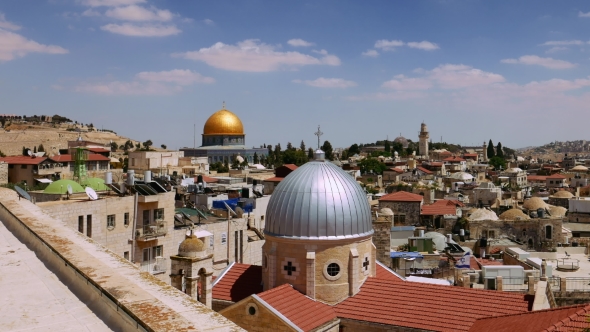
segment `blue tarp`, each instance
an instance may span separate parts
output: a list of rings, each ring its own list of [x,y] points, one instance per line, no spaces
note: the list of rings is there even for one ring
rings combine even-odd
[[[391,252],[390,255],[391,258],[423,258],[423,255],[418,252]]]
[[[240,199],[236,198],[235,199],[221,200],[217,200],[212,202],[213,206],[213,208],[221,209],[225,210],[226,208],[224,204],[224,202],[226,203],[235,211],[238,206],[238,202],[239,200]],[[253,211],[253,205],[251,202],[250,204],[246,204],[242,207],[243,211],[249,213]]]

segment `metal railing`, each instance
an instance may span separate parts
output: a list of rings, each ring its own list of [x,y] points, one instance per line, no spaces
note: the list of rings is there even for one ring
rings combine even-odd
[[[446,267],[437,267],[435,268],[393,268],[394,271],[402,276],[406,277],[413,276],[441,279],[446,279],[454,276],[454,268]]]
[[[166,221],[162,220],[156,220],[156,222],[142,226],[136,230],[136,238],[140,241],[144,241],[148,239],[167,235],[167,225]]]

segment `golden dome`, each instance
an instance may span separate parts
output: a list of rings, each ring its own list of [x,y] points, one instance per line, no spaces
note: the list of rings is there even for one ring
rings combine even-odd
[[[222,135],[226,134],[233,135],[244,135],[244,131],[243,126],[241,121],[235,114],[230,111],[225,109],[221,109],[209,117],[207,121],[204,126],[203,135]]]

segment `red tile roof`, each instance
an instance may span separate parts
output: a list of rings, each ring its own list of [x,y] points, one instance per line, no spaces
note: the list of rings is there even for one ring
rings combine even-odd
[[[396,281],[402,282],[403,280],[391,270],[389,268],[385,267],[380,263],[376,261],[376,278],[383,280]]]
[[[237,302],[253,294],[256,294],[262,292],[262,267],[253,265],[245,264],[235,263],[224,275],[220,277],[213,287],[212,293],[214,299]]]
[[[529,312],[490,318],[480,318],[474,323],[469,331],[486,332],[538,331],[542,331],[577,332],[590,327],[590,323],[587,318],[590,313],[590,306],[585,305],[572,306]]]
[[[219,181],[217,178],[210,177],[203,175],[202,174],[203,181],[205,181],[207,183],[215,183]],[[194,177],[195,182],[195,184],[197,180],[197,176]]]
[[[443,163],[441,162],[431,162],[430,165],[432,167],[442,167]]]
[[[303,331],[310,331],[327,323],[337,318],[334,309],[330,306],[312,299],[295,290],[290,284],[285,284],[258,294],[259,297],[284,316]]]
[[[422,202],[423,200],[423,196],[403,191],[397,191],[399,192],[392,193],[384,196],[379,199],[379,201],[383,201],[402,202]]]
[[[421,215],[456,215],[457,211],[456,212],[456,207],[452,205],[451,206],[444,204],[432,204],[430,205],[424,205],[422,206]]]
[[[560,174],[556,174],[558,173],[551,175],[546,178],[548,179],[566,179],[566,177]]]
[[[459,207],[463,207],[466,205],[464,204],[458,200],[450,200],[442,199],[440,200],[436,200],[433,204],[443,205]]]
[[[433,174],[433,172],[425,168],[421,167],[417,167],[417,169],[427,174]]]
[[[528,181],[545,181],[547,178],[547,176],[532,175],[528,175],[527,178]]]
[[[262,181],[275,182],[279,182],[285,179],[284,177],[270,177],[272,178],[268,178]]]
[[[40,157],[22,156],[8,156],[6,157],[0,157],[0,160],[9,164],[22,165],[36,165],[46,160],[48,158],[44,157]]]
[[[95,153],[110,153],[111,151],[107,149],[101,148],[87,148],[87,150]]]
[[[65,155],[57,155],[49,158],[52,160],[56,162],[70,162],[74,161],[73,156],[68,154],[63,154]],[[86,161],[110,161],[110,158],[99,154],[89,154],[85,157],[87,157]]]
[[[470,269],[477,270],[481,270],[481,266],[479,264],[477,260],[474,256],[470,256]]]
[[[341,318],[434,331],[468,331],[476,319],[480,318],[527,312],[532,304],[533,296],[498,291],[494,291],[409,282],[393,282],[370,277],[365,282],[358,293],[335,306],[336,314]]]
[[[478,157],[478,154],[476,153],[466,153],[462,156],[467,157]]]
[[[297,169],[299,167],[294,164],[284,164],[283,166],[287,168],[288,168],[293,171]]]
[[[404,170],[403,170],[399,168],[395,167],[396,168],[390,168],[385,171],[394,171],[398,173],[404,173]]]
[[[443,159],[443,161],[452,162],[456,162],[467,161],[464,159],[459,157],[453,156],[454,157],[450,157]]]

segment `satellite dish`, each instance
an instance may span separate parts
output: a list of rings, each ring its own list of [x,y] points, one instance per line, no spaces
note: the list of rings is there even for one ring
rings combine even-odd
[[[31,199],[30,195],[23,189],[17,186],[14,187],[14,188],[17,192],[19,196],[26,199],[30,201]]]
[[[85,191],[88,196],[90,200],[97,200],[98,198],[98,197],[97,193],[94,191],[95,190],[89,187],[87,187],[86,186]]]
[[[31,156],[33,155],[32,151],[29,149],[28,148],[27,153],[30,157]]]
[[[73,189],[71,185],[69,183],[67,186],[67,191],[69,195],[72,195],[73,193]]]
[[[242,163],[244,160],[244,158],[240,156],[237,156],[236,158],[238,162]]]

